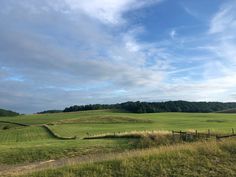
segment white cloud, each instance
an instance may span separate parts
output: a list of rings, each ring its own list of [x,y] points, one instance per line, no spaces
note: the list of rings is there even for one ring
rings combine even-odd
[[[127,12],[128,11],[140,8],[151,4],[159,2],[163,0],[65,0],[65,1],[69,6],[71,9],[81,11],[94,18],[99,20],[104,23],[113,24],[119,24],[125,21],[122,17],[123,13]]]
[[[183,5],[182,5],[184,9],[187,13],[195,18],[199,18],[199,14],[197,13],[192,9],[190,9],[190,8]]]
[[[214,39],[209,49],[214,53],[224,62],[231,65],[230,67],[234,67],[236,63],[236,32],[235,34],[236,28],[236,2],[234,1],[230,1],[230,2],[223,5],[220,9],[213,17],[210,22],[209,33],[211,35],[212,39]]]
[[[139,40],[139,35],[146,32],[142,26],[126,26],[126,31],[118,32],[120,27],[113,24],[122,24],[125,20],[123,15],[128,11],[143,7],[161,1],[157,0],[140,1],[136,0],[94,0],[90,1],[80,0],[68,0],[40,1],[32,0],[27,4],[28,0],[17,1],[11,0],[4,0],[12,9],[0,14],[0,64],[11,69],[6,71],[0,67],[0,84],[4,86],[0,88],[0,104],[16,110],[29,112],[52,108],[62,108],[68,105],[77,104],[102,103],[112,103],[130,100],[139,100],[154,101],[171,99],[202,100],[227,100],[227,93],[236,93],[231,91],[236,85],[234,78],[235,74],[235,42],[234,26],[229,23],[231,31],[226,28],[212,31],[220,31],[220,34],[208,33],[207,42],[195,36],[190,41],[179,45],[177,38],[173,40],[168,39],[163,41],[149,42]],[[219,11],[212,19],[211,24],[212,30],[215,23],[219,24],[229,15],[223,16],[216,21]],[[191,52],[188,48],[193,46],[201,52],[206,49],[209,54],[205,55]],[[175,38],[177,34],[174,28],[169,34],[171,38]],[[112,24],[109,29],[100,23]],[[25,79],[21,82],[17,81],[20,75]],[[235,15],[232,11],[227,11],[231,16]],[[1,79],[7,77],[14,79]]]
[[[172,39],[174,39],[176,35],[177,35],[176,30],[172,29],[174,30],[171,30],[171,32],[169,34]]]
[[[236,26],[236,13],[235,15],[236,9],[236,2],[234,1],[229,1],[231,2],[226,4],[222,7],[221,7],[217,14],[212,18],[210,25],[209,33],[212,34],[228,31],[235,30]]]
[[[98,21],[88,17],[87,12],[83,14],[79,12],[77,7],[71,12],[65,13],[68,9],[61,4],[56,7],[47,3],[47,1],[41,2],[31,1],[27,6],[24,2],[28,1],[15,2],[10,0],[11,3],[5,1],[7,5],[11,5],[11,9],[0,16],[0,64],[11,69],[9,74],[15,78],[21,76],[25,79],[21,82],[15,79],[0,80],[0,84],[5,86],[0,88],[0,94],[2,98],[0,104],[21,112],[33,112],[49,108],[64,108],[66,104],[101,103],[117,102],[121,99],[112,94],[120,90],[124,90],[126,95],[130,94],[136,87],[141,88],[158,85],[163,77],[163,73],[157,69],[161,67],[156,64],[156,68],[148,67],[144,67],[148,59],[154,57],[157,53],[153,52],[156,46],[148,47],[136,39],[136,35],[143,31],[142,27],[135,27],[128,31],[114,35],[112,29],[108,29],[102,25],[98,24]],[[36,8],[39,11],[34,11],[36,4],[40,7],[53,7],[53,9],[47,10],[41,10],[45,8]],[[115,14],[115,19],[124,11],[119,9],[119,15]],[[5,77],[4,73],[0,71],[0,78]],[[61,96],[62,101],[53,101]],[[145,52],[150,49],[149,57]],[[97,91],[100,87],[102,91]],[[24,105],[19,104],[24,101]],[[128,98],[126,96],[123,101]],[[95,13],[93,17],[96,18]]]

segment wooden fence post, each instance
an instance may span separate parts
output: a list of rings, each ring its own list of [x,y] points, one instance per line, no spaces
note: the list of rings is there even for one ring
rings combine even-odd
[[[173,129],[172,131],[172,136],[174,143],[175,141],[175,135]]]
[[[232,133],[234,136],[234,128],[232,128]]]
[[[208,138],[210,138],[211,134],[210,133],[210,129],[208,129]]]

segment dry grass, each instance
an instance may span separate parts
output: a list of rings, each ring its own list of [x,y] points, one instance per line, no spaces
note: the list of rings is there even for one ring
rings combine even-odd
[[[69,166],[57,169],[53,169],[26,175],[23,177],[64,177],[66,176],[75,177],[79,176],[84,177],[125,177],[138,176],[142,177],[147,176],[151,177],[166,176],[166,177],[173,176],[177,177],[184,176],[194,176],[198,177],[203,176],[222,177],[220,176],[234,177],[236,174],[236,168],[233,163],[236,159],[236,140],[229,139],[221,142],[212,141],[210,142],[199,142],[179,144],[168,146],[161,146],[158,148],[153,148],[142,150],[131,151],[118,154],[109,154],[102,157],[93,156],[78,165],[77,162],[70,162]]]
[[[97,139],[102,138],[100,139],[105,138],[139,138],[143,137],[158,136],[169,135],[172,133],[169,131],[129,131],[131,132],[126,132],[110,133],[106,133],[90,136],[83,138],[86,139]]]
[[[84,117],[69,119],[62,120],[54,122],[51,123],[54,124],[71,124],[75,123],[88,124],[107,124],[124,123],[152,123],[153,121],[146,119],[147,120],[143,119],[137,118],[125,116],[113,116],[109,115],[109,116],[104,115],[98,116],[100,115],[95,115],[97,116]]]

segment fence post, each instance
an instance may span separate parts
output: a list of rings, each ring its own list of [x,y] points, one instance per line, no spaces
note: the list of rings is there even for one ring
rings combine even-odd
[[[211,134],[210,133],[210,129],[208,129],[208,138],[210,138]]]
[[[180,129],[180,140],[182,140],[182,131]]]
[[[198,133],[196,129],[195,132],[196,139],[198,139]]]
[[[172,131],[172,136],[174,143],[175,141],[175,137],[173,129]]]
[[[235,133],[234,132],[234,128],[232,128],[232,132],[233,136]]]

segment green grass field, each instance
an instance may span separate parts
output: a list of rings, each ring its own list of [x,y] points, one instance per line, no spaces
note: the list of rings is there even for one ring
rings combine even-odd
[[[114,156],[112,160],[106,160],[101,162],[97,162],[78,165],[72,165],[61,168],[33,173],[21,176],[24,177],[148,177],[184,177],[182,176],[191,177],[236,177],[236,167],[235,165],[236,155],[235,151],[236,141],[231,142],[227,141],[223,143],[217,143],[213,142],[207,143],[203,142],[186,145],[177,145],[174,147],[163,147],[155,149],[151,149],[127,153],[120,156]]]
[[[206,132],[209,128],[213,133],[226,134],[230,134],[234,127],[236,131],[236,114],[210,113],[164,113],[142,114],[124,113],[113,110],[99,110],[97,111],[88,111],[69,113],[43,114],[37,115],[23,115],[15,117],[1,117],[0,121],[8,121],[18,123],[27,124],[31,126],[22,126],[14,124],[0,122],[0,176],[1,174],[1,165],[13,168],[17,164],[19,165],[31,163],[64,158],[81,157],[93,154],[119,153],[124,151],[139,150],[141,146],[137,146],[138,141],[134,138],[126,138],[86,140],[82,138],[97,135],[104,134],[115,134],[127,132],[154,131],[189,130],[196,130]],[[54,137],[41,125],[47,124],[53,131],[63,137],[68,137],[77,136],[76,140],[61,140]],[[93,169],[93,166],[85,166],[81,167],[75,167],[76,171],[79,169]],[[101,168],[107,168],[107,163],[101,164]],[[124,163],[123,160],[119,161],[112,161],[112,163]],[[53,176],[49,170],[46,176]],[[68,174],[62,168],[63,174]],[[156,147],[157,143],[155,143],[152,146]],[[232,151],[235,153],[235,149]],[[33,174],[37,176],[38,174]]]
[[[1,117],[0,120],[4,120],[9,121],[33,125],[48,124],[52,123],[52,124],[72,127],[71,129],[77,129],[73,127],[78,126],[78,130],[81,126],[90,126],[92,131],[97,131],[101,125],[103,128],[108,127],[113,132],[120,131],[118,127],[123,127],[125,125],[127,125],[128,130],[166,130],[179,129],[183,130],[194,129],[205,130],[210,129],[218,131],[230,131],[230,129],[235,127],[236,123],[236,114],[210,113],[161,113],[141,114],[125,113],[115,112],[108,110],[103,111],[99,110],[100,111],[87,111],[71,113],[44,114],[38,115],[26,115],[14,117]],[[90,130],[84,130],[82,132],[86,133]],[[115,128],[111,128],[109,127],[114,124]],[[95,125],[100,125],[98,127]],[[123,129],[121,128],[121,132]]]
[[[5,130],[15,128],[20,128],[21,126],[14,124],[7,123],[1,122],[0,125],[0,130]]]
[[[0,134],[0,141],[1,143],[12,142],[19,142],[32,141],[45,140],[50,139],[53,137],[45,131],[44,128],[40,127],[32,126],[33,127],[28,127],[20,128],[16,129],[2,130]]]

